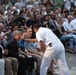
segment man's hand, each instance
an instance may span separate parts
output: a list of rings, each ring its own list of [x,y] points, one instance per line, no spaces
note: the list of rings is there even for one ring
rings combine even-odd
[[[45,24],[42,24],[45,26],[48,22],[47,21],[43,23]]]
[[[10,30],[6,32],[5,35],[7,35],[11,33],[11,30]]]
[[[29,55],[32,56],[33,54],[34,53],[30,53],[26,48],[26,52],[28,56]]]
[[[25,56],[21,54],[19,54],[19,56],[25,58]]]

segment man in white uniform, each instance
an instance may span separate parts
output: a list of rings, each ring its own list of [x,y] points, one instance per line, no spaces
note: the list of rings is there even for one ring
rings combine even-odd
[[[66,62],[65,55],[65,50],[63,45],[60,41],[50,29],[42,27],[41,28],[37,22],[36,25],[35,23],[33,27],[34,31],[35,33],[36,31],[36,38],[40,45],[41,50],[45,53],[44,54],[42,60],[40,71],[40,75],[46,75],[47,73],[48,68],[53,58],[54,59],[57,61],[58,66],[60,70],[60,75],[70,75],[69,72],[69,70]]]

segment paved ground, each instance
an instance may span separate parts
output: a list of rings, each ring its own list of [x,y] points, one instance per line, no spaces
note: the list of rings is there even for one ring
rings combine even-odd
[[[70,70],[70,75],[76,75],[76,54],[66,53],[67,62]]]
[[[76,54],[74,54],[66,52],[66,57],[67,63],[69,67],[70,71],[70,75],[76,75]],[[36,75],[35,72],[32,74],[28,74],[31,75]],[[56,70],[56,72],[59,72],[59,70]],[[58,73],[57,75],[59,75]]]

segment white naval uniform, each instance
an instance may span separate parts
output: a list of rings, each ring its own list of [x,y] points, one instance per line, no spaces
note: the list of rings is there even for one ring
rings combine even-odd
[[[60,71],[61,74],[59,75],[70,75],[69,72],[69,70],[66,62],[65,55],[65,50],[63,45],[53,32],[49,29],[47,28],[40,27],[38,31],[36,33],[36,37],[38,41],[38,42],[42,40],[45,44],[46,46],[46,50],[43,56],[40,70],[40,75],[46,75],[47,73],[48,68],[53,58],[54,59],[56,60],[59,67]],[[50,42],[52,45],[50,48],[48,45]]]
[[[3,59],[0,59],[0,75],[4,75],[4,67],[5,63]]]

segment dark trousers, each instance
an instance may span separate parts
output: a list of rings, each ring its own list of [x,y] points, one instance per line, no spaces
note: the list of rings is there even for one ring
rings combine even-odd
[[[28,64],[27,64],[29,69],[31,70],[34,69],[34,58],[32,57],[27,57],[27,60]]]
[[[16,58],[18,59],[19,66],[18,67],[18,75],[25,75],[25,72],[27,68],[27,60],[28,59],[21,57]]]

